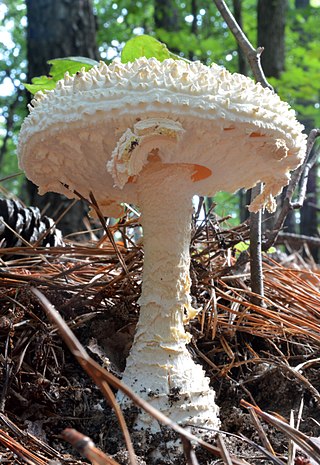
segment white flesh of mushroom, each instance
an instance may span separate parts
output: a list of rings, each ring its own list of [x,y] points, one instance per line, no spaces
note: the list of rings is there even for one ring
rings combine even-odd
[[[113,63],[109,66],[103,63],[87,72],[83,71],[72,77],[66,74],[53,91],[37,94],[30,104],[30,114],[22,126],[18,150],[20,166],[29,178],[39,186],[41,193],[51,191],[63,193],[72,198],[76,197],[75,190],[87,198],[92,191],[104,215],[119,215],[119,203],[125,202],[137,204],[141,207],[144,232],[145,259],[142,296],[140,300],[141,314],[134,343],[123,380],[175,421],[217,426],[219,421],[212,391],[201,367],[194,363],[186,347],[190,337],[184,330],[184,320],[196,315],[190,305],[189,250],[192,194],[212,196],[221,189],[232,193],[240,188],[249,188],[261,181],[265,188],[250,207],[254,211],[266,207],[273,211],[275,205],[274,198],[288,182],[291,171],[301,164],[305,151],[305,137],[292,109],[275,94],[244,76],[230,73],[218,65],[205,66],[198,62],[192,63],[169,59],[161,63],[155,59],[141,58],[130,64]],[[141,414],[137,421],[137,427],[154,431],[157,426]]]
[[[195,364],[186,346],[190,339],[190,335],[184,331],[184,322],[197,313],[191,306],[190,295],[190,256],[189,252],[191,228],[192,204],[194,185],[192,178],[194,171],[193,165],[164,164],[158,161],[156,155],[151,153],[151,158],[144,168],[143,160],[147,163],[147,157],[139,156],[141,151],[146,155],[151,148],[160,147],[163,151],[167,145],[176,142],[184,131],[179,123],[159,118],[135,124],[134,132],[127,130],[120,140],[114,152],[109,167],[118,186],[122,186],[133,176],[137,176],[138,203],[142,212],[143,238],[145,259],[144,264],[142,294],[140,300],[140,317],[134,341],[122,380],[141,396],[176,422],[217,428],[219,424],[214,392],[209,386],[209,381],[200,365]],[[140,414],[135,425],[137,429],[148,429],[153,433],[159,430],[158,424],[145,414]],[[118,398],[123,401],[121,394]]]

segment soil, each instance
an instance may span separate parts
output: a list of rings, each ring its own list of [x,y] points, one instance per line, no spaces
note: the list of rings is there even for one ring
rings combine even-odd
[[[9,418],[15,425],[39,439],[42,443],[50,445],[56,452],[56,457],[48,456],[47,451],[43,451],[51,464],[82,463],[80,455],[60,437],[64,428],[74,428],[91,438],[97,447],[109,454],[120,464],[128,464],[128,455],[125,449],[122,434],[117,421],[98,388],[83,371],[51,326],[44,318],[42,310],[27,285],[18,290],[20,306],[16,307],[15,320],[16,329],[2,321],[1,341],[5,344],[15,341],[15,346],[5,348],[2,358],[2,368],[4,379],[8,375],[11,382],[2,384],[3,427],[5,418]],[[229,334],[220,332],[215,342],[204,337],[197,339],[197,349],[220,369],[215,369],[198,357],[198,362],[203,364],[217,394],[217,402],[220,407],[221,431],[231,433],[222,437],[230,453],[252,464],[272,464],[259,449],[262,445],[258,428],[248,410],[239,404],[242,399],[260,407],[264,411],[275,412],[288,421],[292,413],[296,419],[302,401],[303,407],[300,430],[309,436],[320,437],[320,408],[314,392],[320,392],[319,359],[303,372],[303,379],[287,366],[319,357],[320,353],[296,340],[291,342],[275,338],[271,340],[243,333]],[[90,315],[90,319],[73,330],[92,358],[118,376],[125,365],[125,359],[130,349],[138,313],[123,301],[122,308],[92,306],[84,303],[73,307],[65,305],[71,297],[67,294],[46,291],[46,295],[59,309],[66,320],[72,321],[75,316]],[[181,453],[174,456],[166,449],[166,444],[176,435],[164,427],[161,433],[151,441],[137,433],[130,431],[140,465],[150,463],[153,451],[160,448],[162,456],[155,464],[181,465],[187,463]],[[264,433],[278,457],[286,457],[288,452],[288,439],[275,428],[262,421]],[[258,355],[252,363],[239,364],[228,370],[230,359],[227,351],[221,350],[221,340],[230,347],[237,348],[237,360],[243,360],[253,354]],[[223,462],[200,448],[196,448],[196,454],[200,465],[209,465]],[[0,451],[2,463],[19,464],[23,462],[2,447]],[[18,437],[7,427],[8,433],[24,444],[26,448],[40,450],[27,437]],[[33,315],[32,331],[20,332],[18,322],[22,326],[28,313]],[[199,333],[199,322],[194,320],[191,329],[194,334]],[[129,428],[134,412],[126,415]],[[9,367],[4,363],[7,352]],[[210,441],[215,443],[215,437],[211,434]],[[192,344],[189,349],[194,353]]]

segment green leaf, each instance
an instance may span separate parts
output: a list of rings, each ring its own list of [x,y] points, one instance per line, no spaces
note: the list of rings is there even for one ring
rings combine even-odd
[[[55,88],[57,82],[64,77],[64,74],[68,71],[72,75],[79,71],[83,68],[87,71],[94,66],[98,64],[98,62],[89,58],[83,57],[69,57],[65,58],[61,58],[49,60],[48,63],[51,67],[49,76],[44,76],[36,77],[32,79],[32,84],[25,84],[25,86],[30,93],[34,94],[39,91],[51,90]]]
[[[51,78],[52,77],[44,76],[39,76],[41,77],[36,77],[32,79],[32,84],[24,84],[24,87],[32,94],[34,94],[39,91],[50,90],[54,89],[56,85],[56,81]]]
[[[238,243],[232,247],[238,252],[240,253],[245,251],[249,248],[250,244],[250,241],[242,241]],[[276,252],[276,248],[272,246],[272,247],[269,248],[266,253],[270,253],[268,254],[274,253]]]
[[[94,66],[98,64],[98,62],[89,58],[76,56],[77,57],[69,57],[49,60],[47,64],[51,65],[50,72],[50,76],[56,80],[62,79],[66,71],[67,71],[72,75],[79,71],[83,66],[87,72],[90,69]]]
[[[129,40],[125,45],[122,51],[121,56],[121,62],[123,63],[132,62],[141,57],[151,58],[154,57],[160,61],[170,58],[177,59],[181,58],[171,52],[170,52],[166,45],[153,37],[148,35],[140,35]]]
[[[234,244],[234,249],[239,252],[241,252],[246,251],[249,247],[249,242],[242,241],[240,242],[235,245]]]

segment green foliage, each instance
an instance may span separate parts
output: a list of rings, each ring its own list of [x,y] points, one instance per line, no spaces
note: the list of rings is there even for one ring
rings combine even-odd
[[[286,30],[286,70],[278,80],[274,79],[270,79],[271,83],[283,99],[287,101],[297,110],[298,118],[309,126],[307,130],[320,125],[320,107],[319,103],[320,89],[320,52],[318,40],[320,27],[320,20],[319,7],[310,7],[302,9],[296,9],[293,3],[289,12]]]
[[[191,9],[195,2],[174,0],[174,4],[178,16],[176,30],[170,31],[155,27],[154,15],[158,0],[138,0],[134,2],[127,0],[93,0],[94,11],[98,21],[97,41],[101,59],[108,62],[120,55],[123,62],[129,61],[140,56],[155,56],[159,59],[182,57],[191,60],[199,60],[208,65],[214,62],[227,67],[231,71],[238,71],[238,48],[235,40],[225,24],[212,0],[202,0],[196,3],[196,12]],[[320,105],[319,101],[320,89],[320,63],[319,32],[320,28],[319,1],[313,0],[309,9],[296,10],[294,0],[289,0],[290,7],[286,30],[286,69],[279,80],[270,79],[272,84],[283,99],[288,101],[298,112],[299,118],[315,126],[320,126]],[[11,41],[0,41],[0,84],[11,82],[11,90],[6,94],[0,94],[0,149],[7,132],[7,122],[18,91],[26,79],[26,6],[24,0],[6,0],[4,9],[0,11],[0,32],[4,29],[10,32]],[[20,125],[26,113],[26,97],[21,95],[14,109],[14,120],[9,130],[10,142],[0,163],[0,177],[17,171],[15,152],[15,146]],[[72,62],[58,60],[51,69],[51,77],[44,77],[39,81],[33,82],[32,86],[54,87],[57,80],[61,78],[67,69],[72,74],[80,70],[83,65],[87,69],[95,63],[81,63],[75,67],[77,56]],[[248,0],[242,2],[243,28],[253,45],[257,45],[257,31],[256,0]],[[216,210],[220,216],[232,214],[231,224],[238,223],[238,196],[222,193],[214,197],[218,204]],[[31,87],[30,90],[35,91],[40,87]],[[62,67],[55,70],[54,66]]]
[[[159,41],[153,37],[148,35],[140,35],[133,38],[128,41],[123,48],[121,54],[121,62],[123,63],[132,62],[136,59],[140,57],[152,58],[153,57],[161,61],[170,58],[179,59],[179,57],[171,52],[169,50],[165,44]]]
[[[39,91],[45,91],[54,89],[58,81],[63,78],[64,74],[68,71],[71,76],[82,69],[88,70],[99,63],[97,61],[83,57],[65,57],[67,58],[53,59],[47,62],[51,66],[49,76],[44,76],[36,77],[32,79],[32,84],[23,84],[30,93],[34,94]],[[169,58],[178,59],[184,59],[169,51],[166,45],[153,37],[148,35],[140,35],[129,40],[122,49],[121,56],[121,60],[123,63],[132,62],[136,59],[143,56],[147,58],[153,57],[161,61]]]
[[[224,192],[218,192],[213,198],[214,203],[216,203],[216,208],[215,206],[214,212],[221,218],[231,216],[226,222],[229,227],[236,226],[239,222],[239,199],[237,195],[232,194]]]
[[[250,245],[249,241],[242,241],[236,244],[235,244],[233,248],[238,252],[240,253],[245,251],[248,250],[248,249]]]
[[[1,36],[0,47],[0,180],[8,175],[18,172],[17,159],[15,152],[18,133],[22,122],[26,114],[26,100],[24,94],[22,94],[22,83],[26,78],[26,71],[27,67],[26,56],[25,30],[26,20],[26,6],[23,0],[0,2],[0,32]],[[18,195],[23,178],[21,177],[1,183],[0,188],[5,188]]]
[[[48,61],[48,63],[51,67],[49,76],[44,76],[36,77],[32,79],[32,84],[24,84],[27,89],[30,93],[34,94],[39,91],[51,90],[54,89],[58,81],[63,78],[65,73],[68,72],[72,75],[84,68],[86,72],[99,62],[89,58],[81,57],[65,57],[67,58],[53,59]]]
[[[97,17],[98,24],[97,37],[101,59],[107,62],[119,56],[124,45],[129,39],[140,34],[152,34],[154,31],[154,2],[151,0],[138,0],[133,2],[126,0],[94,0],[94,11]]]
[[[36,77],[32,79],[32,84],[23,84],[30,93],[34,94],[39,91],[45,91],[54,89],[58,81],[63,78],[65,73],[68,72],[71,76],[83,69],[87,71],[99,63],[97,61],[83,57],[67,57],[65,58],[55,59],[49,60],[50,70],[49,76],[44,76]],[[155,57],[160,61],[170,58],[183,59],[168,50],[167,46],[151,36],[145,35],[140,35],[129,40],[122,49],[121,56],[121,60],[123,63],[132,62],[136,59],[143,56],[147,58]]]
[[[236,254],[240,254],[240,253],[245,251],[249,249],[250,245],[250,241],[240,241],[240,242],[234,245],[233,248],[236,252]],[[267,253],[271,254],[276,252],[276,248],[272,246],[272,247],[269,248],[266,253]]]

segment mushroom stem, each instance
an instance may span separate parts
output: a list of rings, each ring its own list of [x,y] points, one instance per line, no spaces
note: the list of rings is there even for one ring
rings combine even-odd
[[[190,244],[192,205],[191,168],[158,164],[157,170],[152,162],[150,168],[145,169],[145,173],[138,180],[139,186],[138,190],[139,202],[142,214],[143,237],[145,258],[144,264],[142,294],[139,302],[141,307],[137,336],[137,341],[141,339],[148,348],[151,342],[153,346],[159,345],[169,352],[180,352],[182,347],[189,341],[189,336],[184,332],[183,322],[185,318],[185,313],[190,311],[190,278],[189,273],[190,259],[189,248]]]
[[[190,244],[193,184],[191,177],[193,170],[191,166],[166,165],[158,162],[149,162],[137,178],[139,203],[142,214],[143,236],[145,254],[142,293],[140,300],[140,316],[134,341],[122,380],[173,420],[180,423],[189,423],[217,427],[219,423],[217,415],[217,408],[214,401],[214,391],[209,388],[209,381],[200,365],[195,364],[186,346],[190,339],[190,335],[184,331],[184,322],[197,313],[190,304],[190,278],[189,273],[190,259],[189,248]],[[136,422],[136,429],[149,429],[153,432],[159,431],[159,426],[144,414],[140,413]]]

